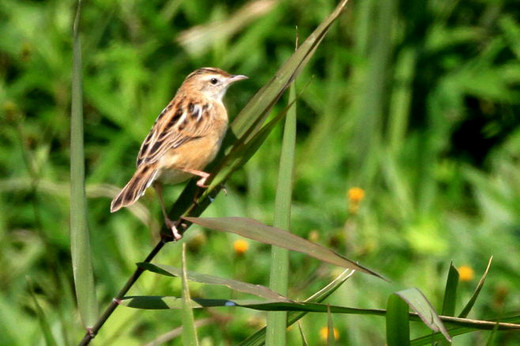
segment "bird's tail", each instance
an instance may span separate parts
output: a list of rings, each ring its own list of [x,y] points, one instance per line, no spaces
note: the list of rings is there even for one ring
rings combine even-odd
[[[129,206],[133,204],[144,194],[146,190],[155,180],[158,170],[148,165],[142,165],[139,166],[136,172],[130,180],[117,196],[112,201],[110,209],[112,213],[118,211],[120,208]]]

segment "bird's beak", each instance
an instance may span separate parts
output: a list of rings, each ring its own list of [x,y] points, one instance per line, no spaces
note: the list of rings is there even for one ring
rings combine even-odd
[[[238,81],[248,79],[248,77],[244,75],[235,75],[231,76],[228,80],[230,84]]]

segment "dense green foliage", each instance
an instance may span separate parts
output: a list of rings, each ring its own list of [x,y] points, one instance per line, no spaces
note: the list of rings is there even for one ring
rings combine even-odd
[[[497,319],[519,309],[520,213],[520,10],[514,1],[352,1],[297,82],[298,104],[298,133],[291,230],[298,235],[329,246],[392,279],[392,284],[357,274],[326,301],[332,304],[372,308],[384,308],[390,292],[417,286],[440,312],[450,259],[482,274],[491,255],[495,258],[480,298],[469,317]],[[153,122],[187,74],[200,66],[217,66],[234,73],[247,74],[251,79],[230,89],[226,101],[232,117],[294,51],[295,25],[303,39],[334,9],[335,0],[259,2],[253,7],[246,1],[93,1],[85,2],[81,26],[83,53],[86,176],[89,224],[97,292],[101,308],[107,304],[157,240],[161,217],[154,193],[147,194],[137,208],[109,214],[109,201],[134,171],[138,148]],[[0,248],[0,344],[34,344],[45,340],[40,321],[42,313],[59,344],[75,344],[83,334],[74,300],[69,239],[69,148],[72,53],[72,24],[76,2],[3,0],[0,4]],[[282,130],[276,131],[244,168],[227,183],[228,195],[219,195],[204,216],[246,216],[272,223]],[[268,285],[270,248],[253,242],[244,253],[233,250],[233,243],[239,237],[192,228],[186,235],[188,270]],[[99,344],[145,343],[181,324],[178,311],[141,311],[119,308],[98,335]],[[195,312],[195,320],[213,319],[198,330],[199,340],[235,344],[257,330],[265,318],[265,312],[219,309]],[[329,282],[338,269],[297,253],[290,253],[289,297],[303,299]],[[342,344],[384,344],[384,320],[371,317],[333,315]],[[145,273],[130,294],[181,295],[181,283]],[[310,314],[302,320],[302,329],[310,345],[320,342],[320,329],[327,326],[327,315]],[[189,283],[192,297],[234,298],[228,290]],[[168,245],[160,254],[157,262],[180,267],[182,246]],[[476,285],[477,278],[459,283],[458,314]],[[462,343],[484,343],[488,334],[476,333],[454,338]],[[362,187],[366,196],[355,207],[346,192],[353,187]],[[498,333],[494,342],[517,344],[519,334]],[[168,188],[166,199],[173,202],[183,186]],[[298,328],[291,329],[287,340],[297,344],[300,339]],[[30,298],[33,289],[40,308]]]

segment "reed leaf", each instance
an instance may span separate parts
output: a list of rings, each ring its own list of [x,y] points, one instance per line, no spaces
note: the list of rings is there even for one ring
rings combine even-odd
[[[405,346],[410,344],[409,315],[409,306],[401,297],[395,294],[391,294],[388,300],[387,306],[386,323],[386,342],[388,346]]]
[[[414,288],[404,290],[394,293],[406,302],[417,314],[425,324],[427,326],[435,332],[441,332],[448,341],[451,341],[451,338],[446,329],[439,316],[426,298],[418,289]]]
[[[511,328],[515,329],[520,328],[520,315],[516,315],[508,318],[502,318],[500,323],[493,321],[488,321],[472,320],[461,318],[454,318],[460,323],[459,326],[452,326],[448,328],[449,335],[453,337],[465,334],[479,330],[504,330],[500,328]],[[436,341],[446,340],[444,336],[439,332],[426,335],[417,338],[411,341],[411,346],[430,345]],[[447,318],[440,316],[443,321],[448,325],[452,324]]]
[[[186,265],[186,243],[182,243],[182,267],[181,271],[182,287],[182,327],[183,325],[182,333],[182,337],[183,345],[198,346],[199,344],[196,331],[193,313],[191,305],[191,300],[188,281]]]
[[[77,302],[82,322],[85,328],[89,328],[93,326],[98,315],[97,301],[95,293],[87,219],[87,209],[85,191],[84,145],[83,130],[82,75],[81,46],[79,34],[79,26],[81,10],[81,0],[78,3],[74,26],[73,65],[71,120],[71,140],[70,147],[71,152],[70,175],[71,179],[70,202],[70,223],[71,253]]]
[[[323,301],[339,288],[342,284],[352,276],[356,272],[346,269],[336,278],[326,286],[309,297],[303,302],[312,302],[319,303]],[[262,345],[265,343],[266,331],[266,327],[259,330],[240,343],[241,346],[245,346]],[[304,316],[308,313],[307,312],[295,311],[290,311],[288,314],[288,324],[289,326],[300,320]]]
[[[450,262],[450,267],[446,284],[442,309],[441,311],[443,315],[454,316],[455,312],[456,301],[457,293],[457,288],[459,279],[459,275],[457,269]]]
[[[213,299],[191,298],[191,307],[194,309],[216,307],[241,307],[261,311],[286,311],[305,312],[326,313],[330,310],[332,314],[364,315],[384,317],[387,315],[387,311],[383,309],[367,309],[315,303],[307,302],[290,302],[220,299]],[[427,323],[430,325],[439,325],[439,321],[453,327],[465,328],[464,333],[480,330],[520,330],[520,316],[515,316],[503,319],[503,322],[470,319],[447,316],[438,316]],[[174,310],[182,309],[182,298],[170,296],[127,296],[119,303],[127,307],[139,309]],[[424,323],[424,319],[428,312],[423,310],[415,300],[413,309],[417,308],[420,312],[409,312],[408,317],[410,321]],[[416,299],[404,291],[400,291],[395,294],[409,296],[406,298],[412,301]]]
[[[384,279],[381,275],[344,257],[330,249],[295,235],[287,231],[278,228],[265,225],[253,219],[237,217],[205,218],[200,218],[186,217],[185,220],[203,227],[223,232],[231,232],[256,241],[285,248],[291,250],[303,253],[325,262],[365,273]]]
[[[488,264],[484,273],[479,281],[479,282],[472,296],[459,315],[459,317],[463,318],[467,316],[471,310],[474,305],[483,286],[490,269],[492,263],[493,257],[494,256],[491,256],[488,262]]]
[[[336,344],[335,339],[334,327],[332,315],[330,308],[330,306],[327,306],[327,331],[328,329],[327,338],[327,346],[332,346]]]
[[[47,346],[57,346],[58,344],[55,338],[52,333],[51,327],[48,319],[36,296],[32,282],[28,280],[29,281],[31,298],[32,298],[36,311],[40,325],[41,330],[43,334],[44,339]]]
[[[291,206],[293,183],[296,134],[296,122],[297,118],[296,105],[292,105],[286,117],[281,153],[275,201],[273,226],[283,229],[290,229]],[[286,248],[273,246],[271,252],[270,288],[280,294],[287,295],[288,288],[289,268],[289,252]],[[268,314],[267,319],[267,344],[273,344],[278,343],[282,345],[286,344],[287,312],[273,312]],[[296,99],[296,93],[294,83],[290,88],[289,105],[293,104]]]
[[[189,271],[187,271],[186,274],[189,281],[212,285],[216,285],[225,286],[238,292],[246,293],[258,296],[270,300],[289,301],[287,298],[279,294],[264,286],[252,284],[231,279],[222,278],[210,275],[197,273]],[[158,274],[163,275],[177,277],[181,277],[181,269],[166,265],[146,263],[138,263],[139,267]]]

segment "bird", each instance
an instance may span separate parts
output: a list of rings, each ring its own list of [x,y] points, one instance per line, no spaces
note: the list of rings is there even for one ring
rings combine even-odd
[[[185,181],[194,176],[198,176],[197,186],[205,188],[210,174],[202,170],[217,156],[228,126],[228,114],[223,102],[223,98],[229,86],[234,83],[249,78],[244,75],[233,75],[218,68],[210,67],[204,67],[196,70],[187,76],[173,98],[158,116],[149,133],[141,145],[137,158],[137,168],[132,177],[111,203],[110,210],[113,213],[124,207],[131,206],[141,197],[150,186],[154,187],[157,193],[166,226],[171,229],[174,240],[178,240],[182,238],[173,221],[168,218],[163,198],[162,190],[163,184],[177,184]]]

